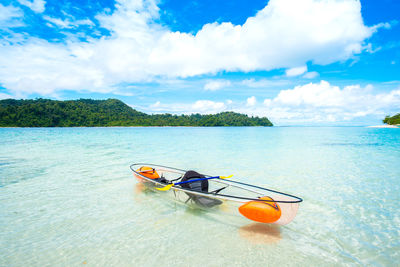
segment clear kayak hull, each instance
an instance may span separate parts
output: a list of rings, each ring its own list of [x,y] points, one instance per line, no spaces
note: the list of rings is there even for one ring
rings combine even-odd
[[[299,203],[302,202],[301,198],[291,195],[273,190],[228,179],[224,180],[218,178],[190,183],[192,188],[183,184],[172,186],[170,190],[162,191],[156,190],[159,188],[165,188],[165,186],[172,183],[176,184],[183,181],[188,171],[180,169],[153,164],[141,163],[135,163],[130,166],[137,180],[149,189],[156,191],[164,196],[169,197],[190,206],[207,210],[216,210],[231,214],[240,216],[256,222],[284,225],[292,221],[296,215],[299,207]],[[213,176],[201,174],[197,179],[209,178]],[[193,184],[198,183],[197,189]]]

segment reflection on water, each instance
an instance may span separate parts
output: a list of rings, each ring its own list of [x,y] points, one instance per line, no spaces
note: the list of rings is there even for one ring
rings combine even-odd
[[[183,210],[184,214],[195,217],[199,217],[198,220],[203,219],[221,226],[223,225],[230,226],[237,228],[239,233],[240,237],[255,244],[266,244],[277,243],[282,238],[281,233],[280,226],[276,225],[259,223],[252,223],[247,225],[241,226],[243,221],[235,222],[231,216],[227,216],[222,212],[224,208],[227,209],[226,204],[221,205],[222,210],[214,209],[206,210],[195,205],[189,205],[181,203],[179,205]],[[157,202],[164,210],[162,214],[177,212],[177,203],[174,199],[166,198],[150,189],[143,183],[137,182],[134,187],[135,199],[138,203],[145,201],[145,197],[154,198],[155,196]],[[166,218],[157,220],[154,226],[157,227],[164,224],[167,219]],[[219,210],[220,214],[217,214]]]
[[[239,236],[255,244],[265,244],[276,243],[280,241],[282,239],[280,227],[276,225],[272,225],[260,223],[253,223],[246,225],[239,228]]]
[[[147,187],[142,183],[136,183],[134,187],[134,191],[135,195],[139,195],[145,192],[146,189],[147,191]]]

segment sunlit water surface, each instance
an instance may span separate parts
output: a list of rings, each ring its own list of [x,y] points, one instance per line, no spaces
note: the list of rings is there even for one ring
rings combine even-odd
[[[241,266],[322,265],[361,265],[394,266],[400,262],[400,129],[376,129],[356,127],[195,128],[100,128],[0,129],[0,266]],[[195,210],[172,200],[162,198],[156,193],[143,191],[131,174],[129,165],[135,162],[148,162],[186,169],[192,169],[211,175],[233,175],[235,179],[301,196],[304,200],[294,221],[286,226],[267,226],[239,218],[235,220],[222,214]]]

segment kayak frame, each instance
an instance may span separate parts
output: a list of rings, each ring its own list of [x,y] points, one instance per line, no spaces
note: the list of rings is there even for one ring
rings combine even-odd
[[[247,188],[246,187],[268,191],[277,194],[283,195],[295,199],[293,200],[263,200],[256,198],[251,198],[229,195],[222,194],[209,192],[202,192],[180,187],[174,186],[170,189],[179,190],[200,196],[229,200],[238,202],[249,201],[269,202],[282,203],[299,203],[303,201],[303,199],[299,197],[289,194],[258,186],[232,180],[221,181],[217,178],[215,182],[216,182],[235,187],[240,188],[244,190],[262,195],[264,194],[258,191]],[[178,174],[183,174],[188,171],[177,168],[160,165],[156,164],[146,163],[134,163],[130,165],[130,168],[134,173],[147,181],[151,182],[158,185],[165,186],[166,184],[154,180],[147,177],[143,175],[135,169],[135,167],[144,166],[163,168],[167,169],[164,171],[175,170]],[[214,176],[203,174],[206,178]]]

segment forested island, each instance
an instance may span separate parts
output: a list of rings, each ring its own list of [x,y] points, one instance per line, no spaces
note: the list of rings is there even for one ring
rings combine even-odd
[[[386,116],[384,120],[383,119],[383,123],[391,125],[400,125],[400,112],[399,114],[392,116]]]
[[[92,127],[115,126],[274,126],[266,117],[250,117],[246,115],[233,112],[222,112],[217,114],[207,115],[196,114],[186,115],[158,114],[151,115],[137,111],[118,99],[99,100],[85,99],[61,101],[46,99],[24,100],[6,99],[0,101],[0,127]]]

